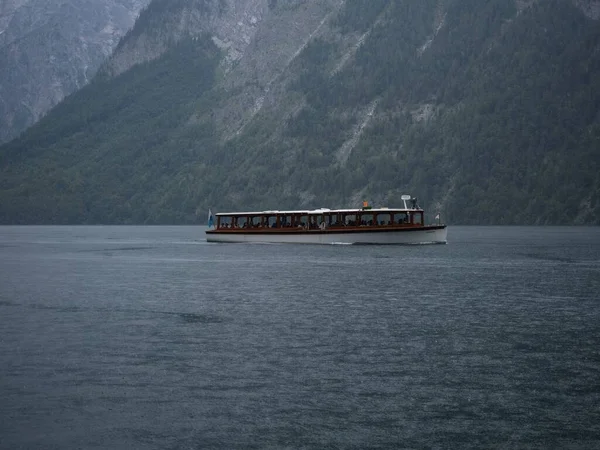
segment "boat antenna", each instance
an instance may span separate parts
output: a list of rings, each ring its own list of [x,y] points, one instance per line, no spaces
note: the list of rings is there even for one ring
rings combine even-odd
[[[404,209],[408,209],[406,201],[411,199],[411,195],[405,194],[404,193],[401,197],[402,202],[403,200],[404,205]]]

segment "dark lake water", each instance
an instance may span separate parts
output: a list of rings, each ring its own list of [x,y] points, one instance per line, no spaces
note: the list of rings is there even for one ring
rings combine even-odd
[[[448,246],[326,246],[206,244],[202,227],[0,227],[0,448],[54,449],[93,448],[113,449],[296,448],[543,448],[600,449],[600,228],[449,227]]]

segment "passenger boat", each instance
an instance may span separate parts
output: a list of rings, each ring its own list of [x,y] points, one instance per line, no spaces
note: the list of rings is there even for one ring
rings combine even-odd
[[[366,201],[361,209],[326,209],[286,211],[238,212],[212,214],[209,210],[208,229],[206,233],[207,242],[285,243],[329,244],[446,244],[447,226],[439,222],[439,213],[436,217],[437,224],[424,224],[424,210],[417,205],[417,200],[409,195],[402,195],[404,208],[371,208]]]

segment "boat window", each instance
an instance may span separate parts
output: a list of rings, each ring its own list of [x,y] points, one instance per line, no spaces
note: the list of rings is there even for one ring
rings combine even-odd
[[[317,221],[316,221],[318,228],[322,228],[323,229],[329,226],[329,219],[327,215],[322,214],[317,216]]]
[[[342,226],[343,222],[340,214],[334,214],[336,213],[332,214],[329,217],[330,223],[329,221],[330,226],[335,227]]]
[[[284,228],[288,228],[292,226],[293,221],[292,220],[292,216],[290,215],[283,215],[285,216],[280,216],[280,227]]]
[[[270,228],[275,228],[277,225],[277,220],[276,216],[266,216],[268,217],[265,217],[264,225]]]
[[[257,228],[261,227],[262,219],[262,217],[258,216],[254,216],[250,218],[250,226],[253,228]]]
[[[413,223],[416,224],[422,224],[423,222],[423,214],[421,213],[413,213]]]
[[[231,228],[232,226],[232,217],[230,216],[221,216],[219,219],[219,224],[220,228]]]
[[[348,214],[344,215],[344,222],[346,226],[356,226],[357,224],[357,218],[355,214]]]
[[[323,216],[321,215],[317,215],[313,214],[309,216],[309,228],[312,229],[318,229],[323,221]]]
[[[386,225],[391,225],[391,214],[389,213],[378,213],[376,217],[376,220],[377,224],[381,226]]]
[[[237,219],[237,228],[248,228],[248,218],[244,216],[238,216]]]
[[[401,224],[408,223],[408,217],[407,213],[395,213],[394,216],[394,220],[396,224]]]
[[[309,220],[307,215],[302,215],[297,217],[296,218],[296,226],[300,228],[308,227]]]
[[[366,214],[362,213],[364,214],[360,214],[360,218],[359,225],[364,226],[372,226],[374,223],[373,214]]]

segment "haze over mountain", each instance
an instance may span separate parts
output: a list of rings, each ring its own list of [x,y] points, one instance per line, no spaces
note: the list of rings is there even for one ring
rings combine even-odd
[[[153,0],[91,83],[67,99],[21,137],[0,148],[0,221],[4,223],[197,223],[205,221],[206,210],[354,207],[366,199],[377,205],[398,206],[400,194],[411,193],[433,214],[439,210],[449,223],[510,224],[600,224],[600,1],[596,0],[287,0]]]
[[[131,28],[141,8],[148,4],[149,0],[3,0],[0,4],[0,142],[7,141],[31,125],[67,95],[79,89],[91,79],[102,62],[110,55],[124,33]]]

